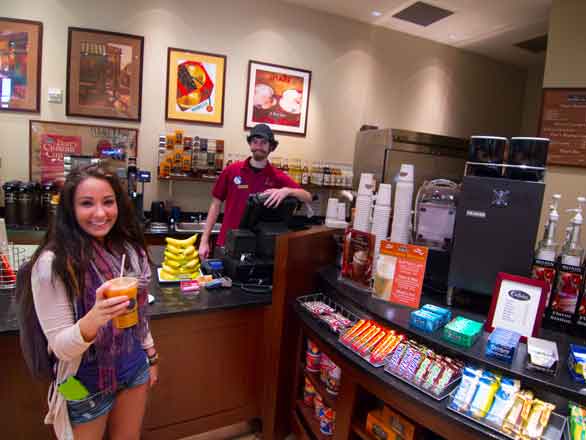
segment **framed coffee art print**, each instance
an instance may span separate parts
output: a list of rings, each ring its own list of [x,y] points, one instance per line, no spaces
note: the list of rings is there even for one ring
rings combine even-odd
[[[545,308],[547,286],[545,281],[498,272],[488,317],[485,323],[485,329],[491,333],[497,327],[517,332],[521,335],[521,340],[526,342],[527,337],[537,336],[541,323]]]
[[[268,124],[274,131],[278,132],[305,136],[307,129],[308,108],[311,80],[311,71],[250,60],[249,64],[245,118],[245,129],[249,129],[260,123]]]
[[[0,17],[0,110],[5,111],[30,112],[39,113],[40,107],[41,65],[43,26],[41,22]]]
[[[143,65],[144,37],[120,33],[70,27],[68,35],[67,84],[66,115],[77,116],[132,121],[141,121],[141,104]]]
[[[226,56],[221,55],[174,48],[168,48],[167,69],[166,112],[166,120],[200,123],[200,124],[223,125],[225,81],[227,62]]]

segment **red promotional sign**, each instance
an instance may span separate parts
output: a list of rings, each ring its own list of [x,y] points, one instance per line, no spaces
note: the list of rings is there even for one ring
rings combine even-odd
[[[65,155],[77,155],[81,154],[81,136],[68,136],[53,134],[42,134],[40,146],[40,157],[41,179],[43,183],[54,180],[59,177],[63,177],[64,173],[63,159]]]
[[[389,261],[393,262],[395,266],[393,271],[391,289],[388,298],[389,302],[414,308],[418,308],[420,304],[420,300],[425,272],[428,253],[427,247],[402,244],[383,240],[380,247],[380,255],[390,257]]]

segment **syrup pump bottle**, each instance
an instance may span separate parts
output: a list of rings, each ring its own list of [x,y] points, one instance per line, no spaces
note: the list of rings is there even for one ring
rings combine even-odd
[[[583,223],[583,206],[586,202],[586,197],[577,197],[578,208],[570,209],[566,212],[576,212],[570,223],[571,231],[562,249],[557,281],[550,307],[548,319],[564,330],[572,323],[573,317],[582,287],[583,276],[582,265],[584,258],[584,248],[582,247],[580,239],[581,227]]]
[[[549,305],[550,298],[556,276],[556,264],[558,257],[558,244],[555,240],[556,228],[559,221],[559,215],[558,210],[561,194],[554,194],[549,209],[548,220],[545,226],[543,239],[539,243],[535,252],[535,256],[532,269],[532,277],[546,282],[547,287],[546,306]]]

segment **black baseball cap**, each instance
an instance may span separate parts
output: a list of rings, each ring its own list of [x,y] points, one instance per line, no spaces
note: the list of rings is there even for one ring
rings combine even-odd
[[[253,138],[258,137],[262,138],[268,141],[272,150],[276,149],[278,145],[278,141],[275,140],[273,130],[266,124],[258,124],[251,129],[250,133],[247,137],[247,141],[249,145]]]

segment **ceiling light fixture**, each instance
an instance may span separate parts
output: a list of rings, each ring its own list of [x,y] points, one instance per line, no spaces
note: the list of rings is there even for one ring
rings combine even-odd
[[[371,15],[375,17],[379,17],[383,15],[382,12],[378,11],[377,12],[376,10],[371,12]]]

